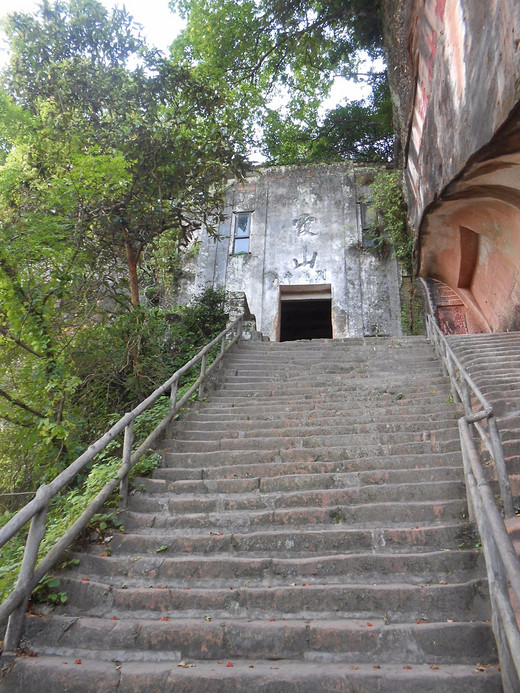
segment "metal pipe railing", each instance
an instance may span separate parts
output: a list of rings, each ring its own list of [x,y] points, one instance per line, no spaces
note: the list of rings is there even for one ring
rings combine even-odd
[[[148,397],[130,412],[126,414],[51,482],[39,488],[35,497],[20,510],[0,531],[0,548],[13,538],[27,523],[31,523],[15,588],[0,606],[0,624],[8,620],[3,655],[16,653],[22,632],[26,605],[32,591],[93,517],[103,506],[118,487],[120,491],[120,501],[122,508],[127,506],[129,474],[140,458],[149,451],[154,442],[165,432],[177,413],[197,390],[202,395],[205,382],[215,367],[220,365],[226,353],[241,337],[244,317],[240,317],[226,328]],[[40,546],[46,531],[45,522],[51,500],[62,490],[101,452],[124,431],[122,462],[113,479],[109,480],[95,498],[72,525],[37,564]],[[170,391],[170,408],[167,414],[133,453],[132,448],[134,440],[133,425],[137,417],[156,402],[166,391]],[[177,400],[179,379],[201,361],[200,374],[194,384]],[[219,353],[208,367],[207,360],[209,352],[220,345]]]
[[[450,378],[454,399],[463,403],[466,421],[474,426],[494,462],[505,516],[509,518],[514,516],[514,507],[510,483],[499,432],[493,408],[464,367],[449,345],[445,337],[436,322],[427,284],[422,280],[427,306],[426,324],[428,337],[433,343],[443,362],[445,368]],[[474,406],[481,407],[478,411],[474,411]],[[487,424],[487,432],[483,424],[484,420]]]
[[[485,477],[481,456],[475,444],[475,433],[479,436],[495,464],[503,511],[506,518],[514,517],[513,499],[499,432],[493,409],[454,353],[436,322],[427,284],[422,280],[427,306],[426,324],[428,336],[442,359],[443,365],[450,378],[454,398],[463,403],[465,414],[458,421],[470,517],[477,525],[485,558],[492,613],[492,624],[500,660],[503,688],[506,693],[518,693],[520,689],[520,633],[511,594],[520,606],[520,562],[491,489]]]

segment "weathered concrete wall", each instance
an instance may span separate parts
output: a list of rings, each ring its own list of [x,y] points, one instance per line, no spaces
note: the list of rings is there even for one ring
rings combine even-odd
[[[519,121],[520,77],[520,3],[516,0],[405,0],[399,9],[394,0],[387,0],[387,15],[398,19],[390,36],[390,74],[401,119],[401,133],[405,143],[404,160],[410,217],[416,231],[419,274],[447,283],[460,298],[476,331],[518,329],[518,308],[520,302],[520,155]],[[406,88],[397,84],[401,71],[407,81]]]
[[[242,183],[231,185],[228,191],[224,222],[219,227],[219,241],[203,236],[199,259],[199,270],[195,289],[199,290],[210,284],[216,287],[225,286],[228,291],[245,292],[251,312],[255,315],[258,329],[272,340],[278,338],[280,287],[312,287],[331,285],[333,338],[379,334],[400,334],[400,320],[397,263],[391,255],[384,260],[363,248],[357,201],[366,195],[365,177],[350,164],[260,168]],[[233,254],[234,215],[238,212],[251,212],[250,253]]]

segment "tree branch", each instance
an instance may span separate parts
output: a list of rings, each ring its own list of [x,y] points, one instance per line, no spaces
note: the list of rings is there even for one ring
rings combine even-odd
[[[5,328],[0,326],[0,334],[12,341],[25,350],[35,356],[39,358],[44,358],[44,356],[40,353],[35,350],[26,343],[10,334]]]

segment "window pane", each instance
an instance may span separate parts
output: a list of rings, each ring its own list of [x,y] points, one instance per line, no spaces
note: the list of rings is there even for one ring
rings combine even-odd
[[[236,220],[236,234],[235,232],[236,237],[245,237],[249,236],[249,214],[238,214]]]
[[[249,238],[237,238],[235,239],[234,248],[234,253],[248,253],[249,251]]]

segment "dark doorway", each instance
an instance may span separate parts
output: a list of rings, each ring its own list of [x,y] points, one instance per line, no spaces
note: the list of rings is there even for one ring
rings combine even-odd
[[[317,299],[282,300],[280,310],[280,342],[304,339],[332,338],[331,299]]]

